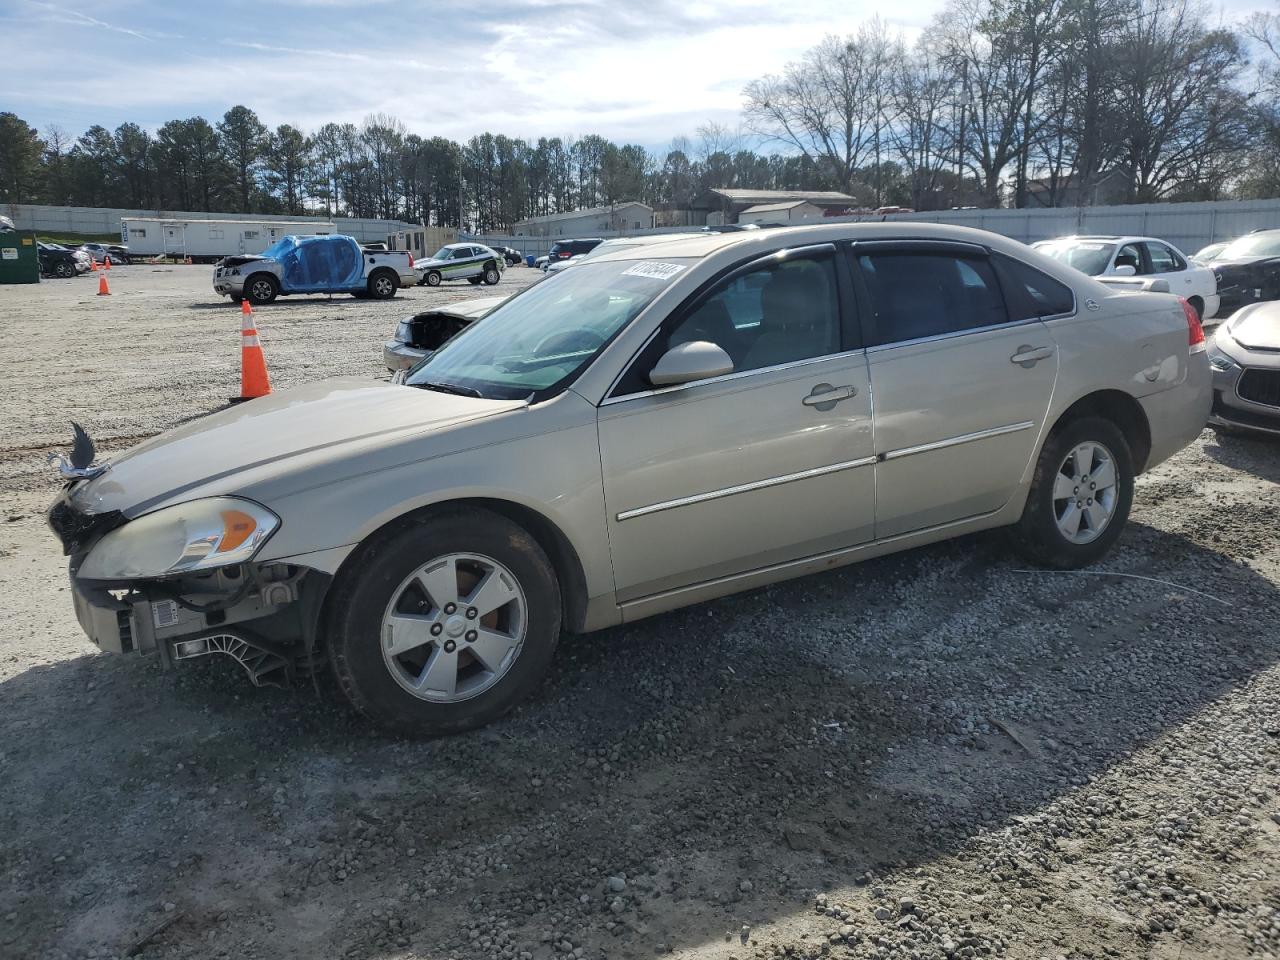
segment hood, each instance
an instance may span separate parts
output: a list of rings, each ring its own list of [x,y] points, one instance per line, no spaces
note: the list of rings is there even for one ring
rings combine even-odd
[[[223,258],[219,263],[223,267],[233,267],[256,261],[261,261],[271,259],[258,255],[236,255]]]
[[[1280,351],[1280,301],[1272,301],[1247,307],[1226,325],[1226,333],[1239,344],[1247,349],[1274,351]]]
[[[1245,274],[1262,264],[1270,265],[1280,262],[1280,258],[1273,256],[1242,257],[1233,260],[1215,259],[1206,264],[1211,269],[1218,275],[1225,276]]]
[[[414,268],[417,269],[433,267],[437,267],[457,262],[457,261],[432,258],[427,258],[419,259],[415,258],[414,263]]]
[[[409,438],[522,407],[526,401],[478,399],[359,379],[339,379],[283,391],[211,414],[159,435],[110,460],[110,468],[95,479],[77,484],[70,497],[78,508],[94,514],[118,509],[131,518],[166,501],[237,492],[242,485],[310,469],[326,469],[328,481],[337,477],[325,464]]]

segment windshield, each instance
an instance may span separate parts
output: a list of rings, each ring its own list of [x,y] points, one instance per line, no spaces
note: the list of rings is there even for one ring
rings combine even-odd
[[[587,263],[538,283],[505,302],[414,368],[405,381],[410,385],[499,399],[518,399],[555,388],[578,373],[602,347],[693,262],[686,259],[660,262],[630,261]]]
[[[1272,256],[1280,255],[1280,233],[1270,232],[1263,234],[1253,234],[1242,237],[1228,244],[1215,259],[1228,260],[1251,257]]]
[[[452,251],[450,247],[444,246],[437,251],[428,259],[439,260],[448,259]]]
[[[1110,243],[1086,241],[1058,241],[1036,246],[1039,251],[1090,276],[1098,275],[1106,270],[1116,246]]]
[[[292,248],[292,243],[288,242],[288,238],[281,238],[266,248],[260,256],[268,258],[278,258],[287,252]]]

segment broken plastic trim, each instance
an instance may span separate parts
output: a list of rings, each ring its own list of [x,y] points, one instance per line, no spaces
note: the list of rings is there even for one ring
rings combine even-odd
[[[226,655],[237,661],[246,671],[252,684],[258,687],[268,686],[287,687],[294,681],[295,669],[293,658],[286,655],[267,642],[241,631],[218,631],[192,638],[171,641],[172,659],[178,661],[218,654]]]

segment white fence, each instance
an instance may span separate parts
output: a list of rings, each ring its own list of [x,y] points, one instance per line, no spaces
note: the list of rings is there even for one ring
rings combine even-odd
[[[983,229],[1027,243],[1072,234],[1091,234],[1151,236],[1168,241],[1189,255],[1212,242],[1232,239],[1256,229],[1280,227],[1280,199],[1252,201],[1227,201],[1036,209],[990,209],[956,210],[889,215],[881,217],[859,216],[833,218],[817,222],[918,221],[959,225]],[[527,254],[544,255],[558,238],[542,238],[493,235],[471,238],[493,246],[510,246]],[[700,227],[673,227],[638,231],[643,234],[697,231]],[[617,237],[619,233],[599,232],[594,236]]]
[[[46,233],[120,236],[120,218],[169,218],[193,220],[218,219],[334,223],[339,231],[360,241],[385,241],[389,235],[407,231],[422,231],[422,226],[394,220],[313,216],[247,214],[146,209],[101,208],[15,204],[0,205],[0,211],[13,220],[17,228]]]

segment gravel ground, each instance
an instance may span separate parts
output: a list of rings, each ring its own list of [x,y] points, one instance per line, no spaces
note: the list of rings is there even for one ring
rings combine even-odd
[[[422,744],[381,738],[334,700],[328,682],[289,691],[250,689],[228,660],[164,675],[150,660],[98,656],[78,631],[66,592],[64,563],[41,515],[55,488],[43,458],[77,418],[111,449],[215,408],[236,389],[238,313],[209,294],[207,267],[112,270],[113,299],[92,297],[91,279],[0,289],[6,324],[0,416],[0,578],[6,586],[0,640],[0,957],[456,958],[769,957],[956,958],[1280,958],[1280,445],[1211,433],[1139,481],[1132,520],[1109,562],[1085,574],[1027,573],[997,535],[973,537],[750,593],[562,643],[550,681],[516,714],[480,732]],[[380,343],[409,306],[477,294],[461,285],[381,303],[304,297],[257,311],[276,385],[335,374],[380,375]],[[533,275],[515,268],[499,291]]]

